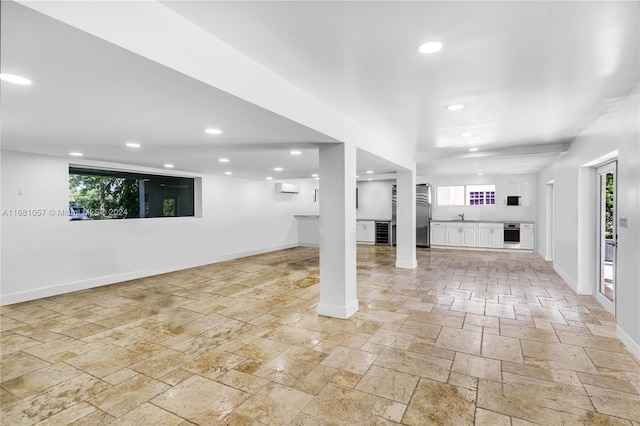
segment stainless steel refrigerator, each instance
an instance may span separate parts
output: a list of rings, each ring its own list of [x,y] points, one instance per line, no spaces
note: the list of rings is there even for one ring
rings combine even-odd
[[[416,246],[421,247],[430,247],[430,231],[431,209],[431,186],[428,184],[420,184],[416,186]],[[396,185],[392,185],[392,244],[396,246]]]

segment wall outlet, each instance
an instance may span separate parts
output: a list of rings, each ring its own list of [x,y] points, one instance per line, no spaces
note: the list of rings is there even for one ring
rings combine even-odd
[[[620,217],[619,220],[619,227],[624,228],[628,228],[628,218],[626,217]]]

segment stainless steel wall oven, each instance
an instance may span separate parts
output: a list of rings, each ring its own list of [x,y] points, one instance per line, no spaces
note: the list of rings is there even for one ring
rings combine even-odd
[[[520,223],[504,223],[504,248],[520,248]]]

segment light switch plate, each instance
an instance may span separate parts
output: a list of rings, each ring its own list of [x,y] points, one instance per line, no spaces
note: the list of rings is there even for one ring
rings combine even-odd
[[[620,217],[619,220],[619,227],[624,228],[628,228],[628,218],[626,217]]]

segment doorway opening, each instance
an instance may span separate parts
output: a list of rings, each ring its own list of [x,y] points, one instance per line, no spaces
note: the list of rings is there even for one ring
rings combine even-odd
[[[617,162],[613,161],[597,168],[598,202],[597,232],[598,238],[598,262],[599,268],[596,298],[605,308],[615,315],[616,291],[615,283],[616,273],[617,224],[616,211],[616,174]]]
[[[554,257],[554,184],[554,179],[546,183],[546,223],[545,246],[545,261],[553,261]]]

